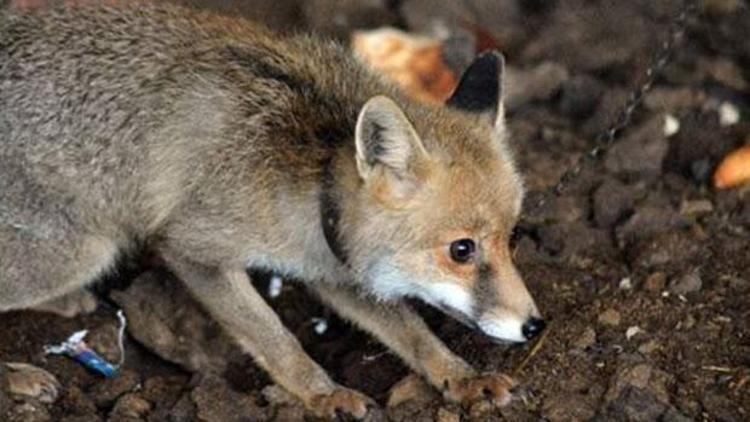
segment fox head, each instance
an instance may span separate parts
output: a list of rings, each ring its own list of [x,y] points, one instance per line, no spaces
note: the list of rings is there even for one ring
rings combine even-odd
[[[499,53],[488,53],[478,57],[463,75],[457,88],[444,108],[435,109],[407,106],[403,109],[388,97],[380,96],[368,100],[359,113],[356,126],[356,167],[359,179],[353,213],[357,222],[349,224],[347,247],[355,272],[372,294],[384,300],[415,296],[497,340],[523,343],[543,330],[544,323],[532,298],[513,264],[509,241],[520,212],[525,191],[507,145],[502,96],[504,59]]]

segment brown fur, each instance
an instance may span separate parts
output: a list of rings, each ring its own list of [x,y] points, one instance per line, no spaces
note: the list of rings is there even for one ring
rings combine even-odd
[[[481,399],[473,394],[487,384],[497,398],[508,394],[502,377],[475,379],[473,370],[437,340],[415,314],[375,283],[384,268],[407,272],[410,288],[429,289],[432,282],[453,283],[473,292],[478,268],[447,263],[446,246],[458,236],[472,236],[479,244],[478,260],[493,268],[486,287],[499,297],[489,308],[476,307],[476,317],[505,312],[525,318],[537,312],[509,258],[506,242],[519,211],[523,190],[503,141],[502,108],[498,105],[495,117],[448,108],[429,108],[414,104],[355,61],[341,46],[305,35],[279,38],[252,24],[173,7],[138,4],[111,8],[97,6],[39,12],[0,11],[0,270],[0,311],[33,307],[76,292],[111,266],[117,255],[145,246],[160,253],[189,289],[249,354],[279,382],[319,415],[330,416],[338,409],[362,417],[367,398],[337,385],[307,355],[247,280],[246,265],[261,266],[307,280],[328,304],[378,337],[451,399],[461,401]],[[333,177],[332,194],[341,210],[339,234],[350,264],[343,266],[331,252],[321,231],[320,196],[327,165]]]

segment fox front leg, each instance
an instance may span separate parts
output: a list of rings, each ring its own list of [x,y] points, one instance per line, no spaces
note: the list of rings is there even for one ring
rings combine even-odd
[[[374,402],[363,394],[340,386],[331,380],[324,370],[305,353],[298,341],[284,326],[278,317],[253,287],[246,272],[241,268],[226,270],[202,266],[180,258],[168,257],[168,264],[187,285],[193,295],[237,342],[244,351],[252,356],[257,364],[267,371],[277,383],[301,400],[316,417],[333,418],[340,412],[358,418],[364,417]]]
[[[318,283],[310,287],[320,296],[321,300],[331,307],[341,316],[350,320],[371,333],[392,350],[410,367],[425,378],[435,387],[441,390],[447,399],[467,406],[478,401],[489,399],[499,407],[508,404],[511,398],[510,390],[516,383],[508,376],[501,374],[479,374],[466,362],[447,348],[429,329],[423,320],[404,303],[378,303],[369,300],[349,287]]]

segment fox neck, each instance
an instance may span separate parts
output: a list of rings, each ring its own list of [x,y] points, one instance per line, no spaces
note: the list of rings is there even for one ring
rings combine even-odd
[[[328,246],[333,255],[337,258],[342,265],[348,266],[349,260],[340,233],[341,209],[334,192],[335,186],[335,181],[332,169],[332,160],[328,160],[324,166],[321,185],[320,202],[320,206],[321,224],[324,236]]]

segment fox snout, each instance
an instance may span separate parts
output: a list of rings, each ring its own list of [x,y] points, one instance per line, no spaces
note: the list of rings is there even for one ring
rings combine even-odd
[[[507,261],[501,266],[497,267],[495,277],[490,281],[486,282],[488,285],[477,299],[477,327],[486,335],[497,340],[521,343],[533,339],[543,331],[546,325],[539,312],[532,297],[514,266]]]
[[[477,325],[480,330],[491,338],[504,341],[519,343],[525,342],[538,336],[546,327],[546,322],[542,318],[535,316],[528,316],[525,320],[514,317],[499,318],[495,317],[480,320]]]

